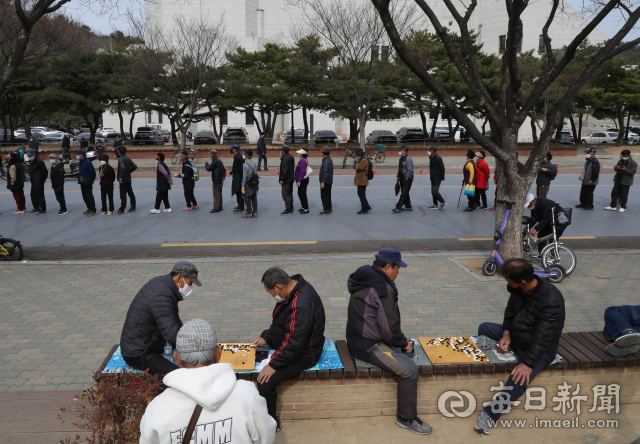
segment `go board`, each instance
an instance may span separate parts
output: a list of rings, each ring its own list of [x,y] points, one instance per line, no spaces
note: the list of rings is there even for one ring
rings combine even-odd
[[[239,371],[254,370],[256,365],[255,358],[255,350],[252,346],[252,343],[218,343],[222,350],[221,358],[219,362],[232,364],[234,371]]]
[[[430,360],[434,364],[452,364],[489,362],[487,356],[481,351],[470,337],[424,337],[418,339]]]

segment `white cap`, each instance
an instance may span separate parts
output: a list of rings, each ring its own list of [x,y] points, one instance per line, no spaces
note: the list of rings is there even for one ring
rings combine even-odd
[[[527,208],[530,204],[535,198],[535,197],[532,193],[528,193],[525,199],[525,203],[524,207]]]

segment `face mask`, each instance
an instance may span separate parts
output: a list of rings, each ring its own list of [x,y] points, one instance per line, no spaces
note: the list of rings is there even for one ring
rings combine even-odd
[[[158,165],[160,161],[156,159],[156,162]]]
[[[106,165],[107,162],[105,161],[100,161],[101,165]]]
[[[535,205],[532,205],[528,207],[531,211],[532,210],[535,208]]]
[[[475,155],[477,158],[481,158],[482,157],[480,153],[475,153]]]
[[[427,152],[428,156],[431,156],[431,152],[429,151]]]
[[[56,162],[56,160],[54,159],[50,159],[50,163],[52,163],[52,164]]]
[[[629,157],[622,157],[622,160],[626,161],[629,160]]]
[[[278,296],[278,290],[279,289],[275,288],[276,292],[276,296],[272,296],[276,303],[281,303],[285,301],[285,299],[281,297]],[[284,296],[283,294],[282,296]]]
[[[402,152],[400,151],[397,153],[401,156],[402,156]]]
[[[590,159],[591,157],[591,155],[590,154],[586,154],[585,157],[586,159]]]
[[[243,160],[247,160],[246,159],[245,155],[242,155]]]
[[[179,288],[179,293],[185,298],[189,296],[192,292],[193,291],[192,286],[186,284],[186,280],[185,282],[184,280],[185,286],[181,288]]]

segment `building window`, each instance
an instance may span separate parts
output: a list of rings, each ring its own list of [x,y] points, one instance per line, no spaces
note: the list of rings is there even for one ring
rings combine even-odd
[[[379,48],[378,46],[374,46],[371,50],[371,60],[377,60],[379,57]]]
[[[149,111],[147,113],[147,123],[150,124],[152,123],[152,113],[153,112]]]
[[[382,60],[383,60],[387,61],[389,58],[389,46],[381,46],[381,52]]]
[[[228,125],[228,114],[227,110],[220,110],[220,114],[221,124],[224,125]]]
[[[254,111],[253,106],[252,108],[248,108],[246,109],[246,113],[245,124],[248,125],[254,125]]]
[[[162,124],[163,122],[163,116],[161,112],[158,112],[158,124]]]
[[[506,35],[503,35],[499,36],[499,53],[503,54],[506,50]]]
[[[541,35],[539,37],[539,46],[538,50],[541,52],[544,52],[545,50],[545,46],[544,37],[545,36]]]

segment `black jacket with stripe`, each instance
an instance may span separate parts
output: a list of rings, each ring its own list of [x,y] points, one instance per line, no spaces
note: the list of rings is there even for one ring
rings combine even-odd
[[[260,335],[272,349],[276,350],[271,359],[270,366],[276,370],[283,368],[292,363],[301,360],[306,368],[312,368],[319,360],[324,346],[325,314],[322,302],[316,290],[299,275],[293,275],[292,279],[298,281],[286,301],[277,304],[273,311],[271,326]]]

